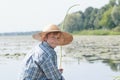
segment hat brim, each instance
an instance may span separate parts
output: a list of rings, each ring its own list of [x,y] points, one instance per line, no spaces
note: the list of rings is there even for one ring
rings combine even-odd
[[[68,43],[72,42],[73,38],[73,36],[69,33],[56,30],[54,31],[51,32],[60,32],[61,32],[61,37],[60,37],[58,45],[62,46],[65,45],[70,44]],[[40,41],[44,41],[44,39],[46,36],[46,34],[50,33],[51,31],[47,31],[49,32],[40,32],[36,34],[33,35],[33,38]]]

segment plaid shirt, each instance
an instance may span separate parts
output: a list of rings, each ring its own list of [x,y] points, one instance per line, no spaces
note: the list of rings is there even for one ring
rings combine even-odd
[[[56,53],[53,48],[49,46],[47,42],[43,42],[41,43],[34,48],[25,58],[24,63],[25,66],[23,68],[20,80],[64,80],[64,79],[59,70],[58,71],[57,62],[57,57]]]

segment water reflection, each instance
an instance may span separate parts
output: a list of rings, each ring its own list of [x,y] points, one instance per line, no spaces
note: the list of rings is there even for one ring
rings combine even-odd
[[[102,61],[104,63],[106,63],[109,67],[110,65],[110,68],[114,71],[120,71],[120,60],[116,61],[115,61],[111,59],[107,59]]]
[[[79,57],[73,57],[71,58],[67,57],[63,57],[63,63],[64,73],[63,73],[66,79],[67,80],[113,80],[114,78],[114,76],[118,76],[120,73],[120,72],[116,72],[111,69],[110,68],[107,64],[106,66],[106,63],[103,63],[102,60],[94,60],[90,61],[90,62],[83,58]]]
[[[94,56],[87,56],[83,55],[84,58],[84,60],[85,60],[90,63],[94,63],[98,61],[102,62],[103,64],[107,64],[107,66],[109,66],[112,71],[119,72],[120,70],[120,60],[116,60],[108,59],[103,59],[97,58]],[[80,64],[80,63],[83,59],[83,58],[77,57],[74,58],[77,59],[78,64]]]

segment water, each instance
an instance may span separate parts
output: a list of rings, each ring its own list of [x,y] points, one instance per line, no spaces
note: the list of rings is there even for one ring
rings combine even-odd
[[[91,58],[91,56],[84,56],[81,60],[81,56],[80,58],[70,57],[66,57],[66,55],[63,59],[62,66],[64,70],[63,75],[64,76],[66,80],[114,80],[116,76],[120,76],[120,64],[119,60],[116,60],[115,62],[110,59],[106,59],[102,60],[101,59]],[[11,54],[23,54],[28,52],[32,47],[33,46],[38,42],[34,40],[30,37],[32,36],[10,36],[8,37],[0,37],[0,70],[0,80],[17,80],[19,76],[19,73],[21,68],[21,64],[24,57],[25,56],[19,57],[21,56],[12,55],[11,57]],[[58,63],[59,61],[59,56],[58,58]],[[7,54],[8,55],[3,55],[3,54]],[[119,57],[118,55],[117,57]]]
[[[62,65],[64,70],[63,75],[64,76],[66,80],[113,80],[115,77],[116,76],[120,75],[120,72],[115,72],[110,69],[110,67],[105,64],[104,64],[100,62],[93,63],[85,62],[80,62],[78,65],[78,61],[75,59],[64,57],[65,61],[64,60]],[[21,67],[21,62],[22,62],[21,60],[13,59],[4,59],[6,58],[2,59],[2,62],[0,59],[0,76],[1,74],[0,79],[3,80],[17,80],[19,76],[19,74]]]
[[[67,80],[113,80],[114,76],[119,75],[120,73],[119,71],[118,73],[116,72],[111,71],[111,70],[108,65],[107,67],[105,64],[99,63],[101,62],[91,64],[86,62],[82,62],[79,64],[78,64],[74,62],[74,63],[68,65],[64,65],[66,70],[65,69],[65,74],[64,74]]]
[[[19,78],[20,66],[21,66],[20,63],[21,61],[10,59],[2,59],[2,61],[0,61],[0,80],[17,80],[18,76]]]

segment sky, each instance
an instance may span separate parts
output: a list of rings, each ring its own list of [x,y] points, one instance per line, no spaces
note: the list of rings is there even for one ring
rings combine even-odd
[[[7,32],[17,32],[34,31],[39,31],[43,29],[43,27],[44,27],[49,24],[56,24],[56,25],[63,21],[64,18],[68,9],[72,6],[76,4],[78,4],[81,6],[75,6],[70,9],[68,13],[68,14],[77,11],[83,11],[87,8],[89,7],[100,8],[106,4],[110,3],[109,2],[109,0],[0,0],[0,33]]]

